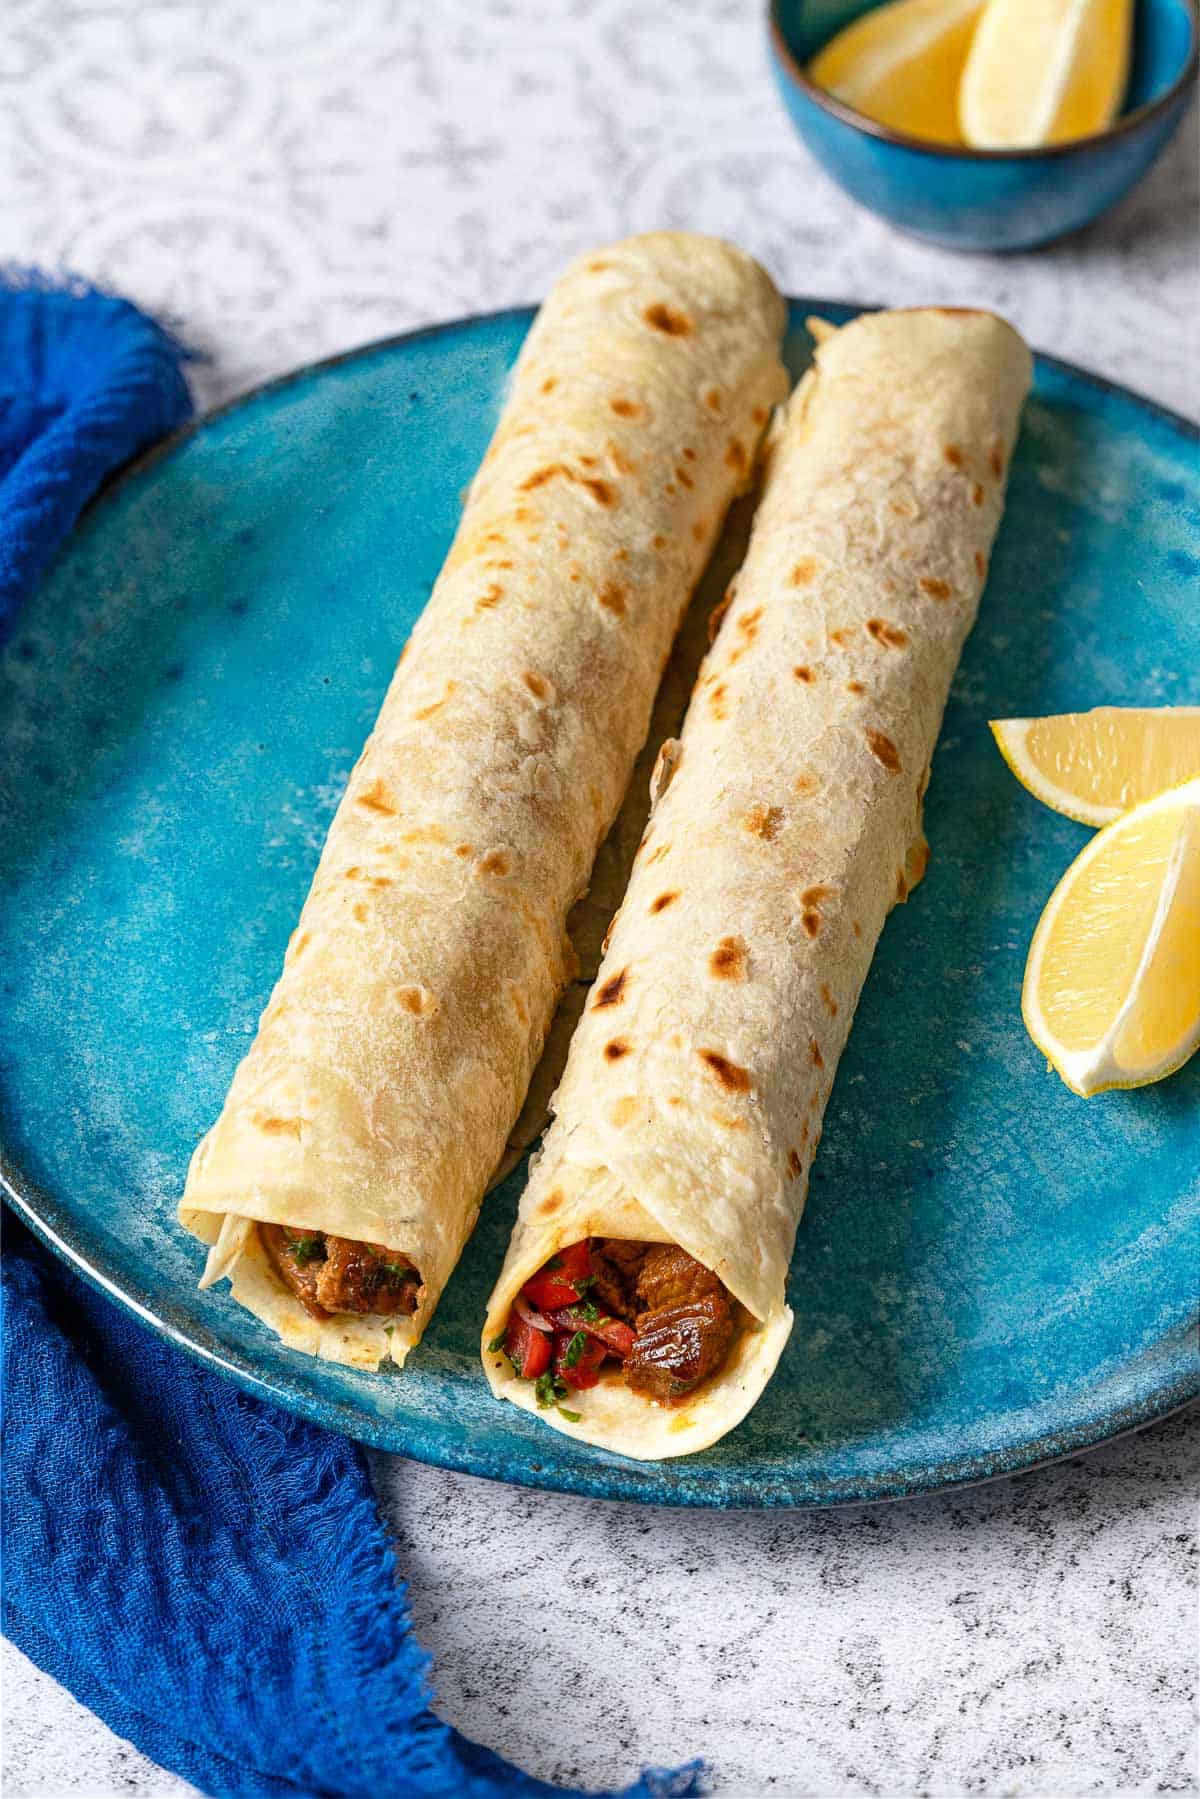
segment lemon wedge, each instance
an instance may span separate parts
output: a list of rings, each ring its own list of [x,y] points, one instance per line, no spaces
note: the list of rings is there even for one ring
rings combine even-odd
[[[963,140],[972,147],[1005,150],[1042,147],[1089,135],[1110,125],[1119,111],[1128,79],[1133,0],[988,0],[970,46],[959,92],[959,121]]]
[[[958,115],[959,83],[983,0],[893,0],[870,11],[836,35],[809,64],[808,73],[813,83],[880,123],[918,138],[949,143],[961,142]]]
[[[1199,776],[1138,805],[1096,834],[1063,876],[1041,916],[1028,956],[1021,1007],[1029,1034],[1070,1089],[1085,1097],[1108,1088],[1140,1086],[1160,1079],[1180,1067],[1200,1044],[1200,780]]]
[[[1200,707],[1150,708],[1097,707],[1089,711],[1036,718],[991,721],[991,728],[1001,753],[1021,784],[1049,807],[1083,823],[1100,826],[1111,822],[1131,807],[1200,772]]]

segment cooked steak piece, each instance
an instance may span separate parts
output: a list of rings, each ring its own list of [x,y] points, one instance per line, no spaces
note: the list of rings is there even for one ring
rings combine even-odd
[[[421,1283],[418,1271],[401,1255],[384,1247],[321,1233],[305,1232],[274,1225],[259,1225],[261,1238],[278,1273],[312,1316],[323,1319],[332,1314],[411,1315],[417,1308]]]
[[[257,1228],[260,1240],[275,1270],[311,1316],[319,1320],[327,1318],[329,1314],[319,1302],[317,1294],[318,1275],[325,1258],[325,1239],[320,1234],[300,1231],[273,1224],[260,1223]]]
[[[617,1239],[597,1239],[592,1248],[593,1283],[588,1295],[599,1308],[625,1322],[634,1323],[639,1307],[637,1296],[637,1280],[648,1246],[642,1242]]]
[[[627,1384],[659,1400],[678,1400],[722,1365],[734,1331],[731,1304],[723,1284],[709,1269],[674,1245],[655,1245],[648,1247],[637,1281],[637,1293],[643,1308],[637,1313],[635,1342],[624,1366]]]

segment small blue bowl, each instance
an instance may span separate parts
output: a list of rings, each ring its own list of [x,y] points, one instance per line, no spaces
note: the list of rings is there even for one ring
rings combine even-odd
[[[784,103],[805,144],[828,174],[853,198],[905,231],[948,248],[966,251],[1012,251],[1044,244],[1085,226],[1111,207],[1149,170],[1180,122],[1197,75],[1198,22],[1196,0],[1138,0],[1131,72],[1124,112],[1108,130],[1069,143],[1032,151],[988,151],[931,144],[878,124],[815,86],[804,71],[809,61],[833,35],[880,0],[772,0],[769,9],[772,66]]]

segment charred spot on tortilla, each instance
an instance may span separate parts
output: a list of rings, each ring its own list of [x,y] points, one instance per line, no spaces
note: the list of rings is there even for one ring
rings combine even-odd
[[[860,696],[866,693],[867,689],[862,683],[856,680],[850,680],[845,683],[845,690],[851,694]]]
[[[818,566],[816,559],[812,556],[804,556],[798,560],[792,569],[789,579],[789,585],[798,587],[810,584],[816,575]]]
[[[692,331],[691,321],[685,313],[665,302],[658,301],[644,309],[643,317],[652,328],[668,336],[681,337],[690,335]]]
[[[815,683],[816,678],[812,669],[806,665],[797,665],[793,670],[793,676],[803,684],[810,685]]]
[[[558,384],[557,377],[553,375],[549,375],[542,381],[540,390],[543,395],[548,394],[553,391]]]
[[[601,1009],[614,1006],[620,1003],[624,996],[628,980],[629,970],[625,968],[610,976],[601,984],[593,1001],[593,1009]]]
[[[746,948],[741,939],[726,935],[718,944],[711,954],[709,960],[710,971],[715,978],[733,981],[746,979]]]
[[[955,468],[962,468],[965,460],[962,450],[958,445],[952,443],[944,446],[943,455],[946,462]]]
[[[827,984],[822,983],[820,989],[821,997],[832,1019],[837,1016],[839,1008]]]
[[[535,698],[542,700],[547,698],[550,690],[549,685],[545,679],[532,671],[524,671],[522,678],[526,686]]]
[[[1005,465],[1004,452],[1004,445],[1000,439],[995,439],[990,447],[988,457],[988,464],[989,470],[995,479],[999,480],[1003,477]]]
[[[922,592],[939,601],[948,600],[952,594],[952,589],[949,583],[939,577],[921,576],[918,584]]]
[[[908,644],[907,632],[879,617],[872,617],[867,621],[866,630],[877,643],[886,648],[901,648]]]
[[[431,1015],[439,1009],[438,1002],[435,995],[422,985],[410,985],[397,989],[397,996],[402,1007],[417,1016]]]
[[[725,703],[727,696],[727,689],[724,683],[719,682],[712,689],[709,696],[710,710],[715,718],[722,721],[727,715],[727,709]]]
[[[722,1086],[729,1092],[749,1092],[752,1084],[749,1072],[731,1061],[719,1052],[713,1049],[703,1048],[696,1052]]]
[[[355,802],[360,808],[385,816],[396,816],[398,810],[394,796],[381,778],[377,779],[358,794]]]
[[[660,913],[675,902],[680,896],[677,890],[663,892],[652,901],[649,909],[652,915]]]
[[[853,633],[843,628],[837,628],[828,633],[829,641],[839,648],[847,648],[851,642]]]
[[[618,617],[624,617],[626,610],[626,590],[614,582],[607,582],[600,589],[597,596],[600,606]]]
[[[708,410],[719,416],[723,410],[723,397],[720,390],[714,386],[710,386],[703,395],[703,402]]]
[[[637,418],[640,414],[641,408],[635,401],[619,396],[613,398],[610,402],[610,408],[615,415],[625,418]]]
[[[777,836],[784,817],[782,807],[757,802],[746,814],[743,821],[744,828],[750,833],[766,841],[772,841]]]
[[[745,446],[738,437],[732,437],[729,442],[724,457],[725,464],[737,474],[744,475],[749,465],[749,457]]]
[[[984,504],[985,492],[982,484],[976,483],[972,489],[971,497],[973,503],[976,507],[980,507]]]
[[[763,614],[763,609],[761,605],[756,608],[739,616],[735,621],[737,630],[746,638],[748,643],[752,643],[757,636],[758,626]]]
[[[708,623],[708,641],[710,645],[714,642],[720,630],[733,598],[733,590],[729,589],[713,609],[710,615]]]
[[[818,1040],[815,1036],[810,1036],[810,1056],[813,1066],[820,1068],[824,1068],[824,1061]]]
[[[609,1041],[604,1047],[603,1055],[607,1061],[617,1061],[630,1053],[632,1045],[625,1039],[617,1038]]]
[[[986,556],[981,550],[976,549],[974,556],[974,560],[977,573],[981,581],[986,578],[988,565]]]
[[[788,1162],[789,1174],[792,1179],[798,1178],[802,1169],[802,1160],[796,1149],[793,1147],[789,1149]]]
[[[543,486],[551,480],[557,477],[572,478],[569,471],[560,464],[551,464],[533,472],[520,483],[521,491],[533,491]]]
[[[480,869],[482,873],[504,877],[510,872],[510,865],[508,857],[503,851],[494,850],[487,853],[480,862]]]
[[[892,740],[884,733],[868,728],[865,734],[870,748],[874,756],[889,773],[895,774],[901,772],[902,764],[898,749]]]

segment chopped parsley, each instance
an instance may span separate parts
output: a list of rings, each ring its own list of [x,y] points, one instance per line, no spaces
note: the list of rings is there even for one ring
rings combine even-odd
[[[557,1404],[568,1396],[568,1389],[563,1379],[548,1371],[537,1378],[535,1385],[535,1395],[539,1409],[546,1409]]]
[[[575,1367],[580,1360],[587,1345],[587,1333],[580,1329],[571,1338],[563,1355],[563,1366],[570,1368]]]
[[[390,1260],[383,1264],[388,1273],[397,1280],[405,1280],[415,1276],[415,1270],[406,1261]]]
[[[585,1300],[575,1309],[586,1323],[594,1323],[599,1320],[600,1314],[595,1304],[589,1300]]]
[[[290,1239],[289,1249],[298,1266],[304,1266],[319,1255],[323,1255],[324,1249],[323,1237],[319,1234],[306,1234]]]
[[[545,1263],[544,1268],[552,1271],[560,1269],[563,1265],[562,1259],[560,1255],[556,1253]]]
[[[582,1415],[580,1412],[570,1410],[560,1404],[556,1408],[564,1418],[573,1423],[580,1422]]]
[[[488,1353],[496,1353],[504,1349],[507,1335],[507,1328],[500,1331],[487,1346]]]
[[[577,1279],[572,1283],[575,1287],[577,1293],[581,1298],[594,1283],[597,1278],[595,1274],[588,1274]]]

